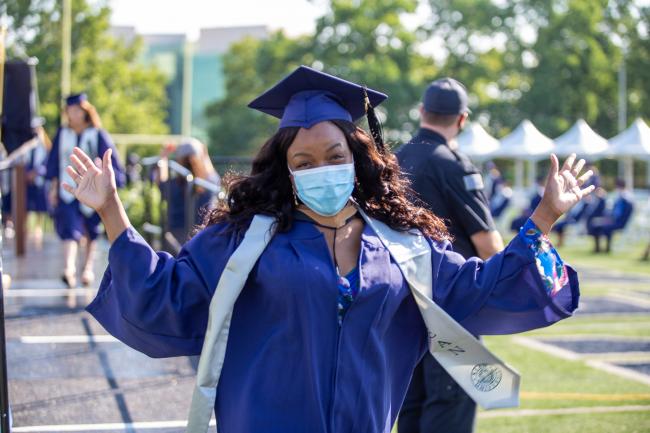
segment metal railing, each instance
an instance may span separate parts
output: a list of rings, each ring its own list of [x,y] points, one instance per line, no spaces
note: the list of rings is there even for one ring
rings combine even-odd
[[[12,169],[12,218],[14,223],[16,256],[25,255],[27,210],[26,201],[25,157],[40,143],[34,138],[26,142],[13,152],[4,160],[0,162],[0,173]],[[3,264],[0,257],[0,432],[10,432],[10,412],[8,394],[7,355],[6,346],[4,302],[4,290],[3,277],[4,271]],[[0,225],[0,251],[1,253],[4,240]],[[3,197],[0,191],[0,202]],[[0,224],[2,220],[0,215]]]
[[[196,206],[197,195],[200,189],[207,191],[213,196],[213,200],[220,200],[225,197],[219,186],[202,178],[194,177],[190,170],[175,161],[156,156],[141,159],[140,163],[144,169],[143,181],[149,183],[148,193],[144,193],[145,207],[145,222],[143,226],[144,236],[147,241],[152,243],[155,237],[159,237],[164,249],[176,254],[180,251],[184,239],[179,239],[170,226],[169,216],[169,208],[172,201],[172,182],[180,177],[185,181],[183,193],[184,217],[184,225],[181,237],[186,238],[192,231],[195,226],[196,215],[197,211]],[[157,186],[160,190],[160,200],[158,209],[159,215],[159,222],[154,221],[152,212],[153,208],[153,191]]]

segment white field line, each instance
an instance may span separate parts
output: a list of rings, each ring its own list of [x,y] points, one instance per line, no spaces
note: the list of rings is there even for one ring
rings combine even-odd
[[[28,344],[49,344],[54,343],[58,344],[73,343],[88,343],[92,342],[99,343],[107,343],[120,342],[116,338],[110,335],[64,335],[60,336],[21,336],[19,340],[21,343]]]
[[[576,333],[583,330],[604,329],[610,331],[615,329],[620,330],[624,330],[650,328],[650,318],[646,321],[641,321],[626,323],[580,323],[575,321],[567,323],[562,323],[560,328],[553,329],[552,332],[548,328],[541,330],[530,332],[537,337],[552,338],[564,335],[560,333],[554,333],[560,331],[565,332],[569,330]],[[591,321],[595,315],[591,315],[588,317]],[[598,318],[612,318],[598,315]],[[647,317],[648,313],[643,313],[641,314]],[[619,317],[624,315],[622,313]]]
[[[171,421],[137,422],[129,423],[107,423],[85,424],[49,425],[13,427],[11,432],[18,433],[38,433],[61,432],[82,432],[114,430],[150,430],[170,428],[185,428],[188,422],[184,420],[173,420]],[[210,426],[217,425],[214,419],[210,421]]]
[[[646,297],[632,295],[631,293],[615,292],[611,292],[604,297],[617,302],[624,303],[634,306],[644,308],[650,308],[650,299],[644,298]]]
[[[94,295],[97,291],[96,289],[88,289],[80,288],[66,289],[59,288],[55,289],[12,289],[4,291],[4,298],[35,298],[58,297],[64,297],[72,295],[81,296],[90,294]]]
[[[562,359],[569,360],[573,361],[582,359],[580,355],[566,349],[560,348],[528,337],[516,336],[511,339],[517,343],[523,346],[539,351],[544,352]]]
[[[627,312],[613,313],[615,312],[599,313],[592,313],[588,310],[579,310],[575,315],[575,317],[583,319],[588,318],[590,319],[595,318],[617,318],[624,317],[622,318],[635,317],[648,317],[648,311]]]
[[[477,413],[479,418],[517,417],[524,416],[538,416],[561,415],[589,414],[594,413],[638,412],[650,412],[650,405],[630,405],[628,406],[605,406],[583,407],[552,409],[533,409],[511,410],[501,410]]]
[[[589,353],[581,354],[581,357],[586,360],[590,360],[611,362],[618,363],[625,362],[646,363],[650,363],[650,352],[620,352],[616,353]]]
[[[547,335],[536,337],[542,340],[578,341],[597,341],[606,340],[628,342],[650,342],[650,337],[634,336],[604,335],[606,334],[574,334],[570,335],[560,335],[556,336],[552,335]]]
[[[622,367],[610,364],[603,361],[597,360],[587,360],[586,363],[589,366],[600,370],[645,384],[650,386],[650,376]]]
[[[609,364],[601,360],[589,359],[593,357],[593,354],[580,354],[545,343],[526,337],[517,336],[512,339],[520,345],[558,357],[562,359],[574,361],[579,360],[585,361],[588,366],[622,377],[646,384],[650,386],[650,376],[622,367]],[[620,361],[625,361],[626,352],[619,354],[607,354],[610,355],[620,355]],[[608,361],[612,362],[615,360],[607,358]],[[638,359],[632,359],[635,361],[641,361]]]
[[[11,283],[8,289],[6,288],[7,291],[29,289],[39,289],[46,290],[67,288],[61,279],[55,278],[34,278],[32,279],[12,279]]]
[[[174,420],[172,421],[117,423],[78,424],[56,425],[49,425],[14,427],[12,429],[13,433],[39,433],[62,432],[82,432],[131,429],[144,430],[151,430],[169,428],[182,428],[186,426],[187,422],[183,420]],[[567,415],[602,413],[639,412],[650,411],[650,405],[630,405],[628,406],[605,406],[552,409],[501,410],[486,412],[479,412],[478,417],[484,419],[488,418],[534,416]],[[214,419],[210,421],[210,426],[217,425]]]

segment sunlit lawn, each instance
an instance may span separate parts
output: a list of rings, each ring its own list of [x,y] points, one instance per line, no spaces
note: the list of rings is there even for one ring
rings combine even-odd
[[[624,379],[587,366],[581,361],[567,361],[530,349],[518,345],[512,341],[512,337],[486,337],[486,342],[491,349],[520,372],[522,377],[521,396],[521,409],[553,409],[587,407],[603,407],[637,405],[650,405],[650,387],[631,380]],[[650,411],[645,412],[593,413],[562,415],[550,415],[483,418],[479,416],[477,427],[477,433],[529,432],[534,433],[570,433],[650,432]],[[634,320],[629,322],[638,331],[644,328],[646,337],[650,328],[650,319]],[[583,325],[579,333],[593,333],[594,329],[584,327],[587,321],[581,320],[574,325]],[[558,330],[535,333],[546,335],[561,334],[567,330],[557,325]],[[607,335],[629,335],[611,328],[607,328]],[[570,319],[566,326],[573,325]]]
[[[582,268],[603,271],[612,271],[618,273],[637,275],[637,274],[650,276],[650,261],[640,261],[648,239],[646,243],[636,242],[633,244],[623,244],[615,242],[611,253],[602,253],[596,254],[592,252],[593,247],[590,242],[586,243],[583,241],[577,244],[572,244],[558,249],[563,259],[575,267],[578,271]]]
[[[549,409],[636,406],[650,406],[650,386],[590,367],[582,360],[568,361],[517,344],[511,336],[484,337],[485,344],[501,358],[520,372],[522,379],[520,409]],[[600,296],[623,291],[650,291],[650,263],[639,261],[646,244],[640,241],[630,245],[617,239],[613,245],[614,251],[608,255],[591,253],[593,245],[590,237],[570,241],[567,246],[560,249],[561,256],[579,271],[585,271],[581,280],[582,297]],[[650,433],[650,411],[610,413],[592,413],[561,415],[512,416],[496,416],[500,411],[479,411],[476,433]],[[650,315],[600,315],[595,316],[579,316],[565,320],[553,326],[523,334],[528,337],[576,336],[629,337],[650,337]],[[619,283],[611,277],[634,277]],[[609,275],[607,279],[598,278],[604,273]]]

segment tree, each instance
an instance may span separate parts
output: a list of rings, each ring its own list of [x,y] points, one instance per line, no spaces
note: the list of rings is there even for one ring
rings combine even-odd
[[[168,129],[164,122],[166,101],[164,76],[153,68],[142,66],[138,59],[142,43],[137,39],[129,44],[109,36],[109,24],[110,10],[104,2],[92,5],[86,0],[72,0],[72,62],[71,79],[73,92],[85,91],[98,110],[104,125],[110,132],[123,133],[165,133]],[[4,0],[0,6],[0,15],[9,16],[11,21],[8,50],[9,55],[15,57],[34,57],[38,58],[37,72],[41,113],[46,118],[48,131],[52,134],[58,125],[61,98],[60,89],[61,57],[61,2],[44,0]]]
[[[599,1],[577,0],[517,0],[509,2],[496,2],[489,0],[468,1],[430,0],[432,15],[426,28],[431,37],[441,40],[448,54],[443,70],[445,74],[455,75],[467,84],[474,98],[475,115],[482,118],[497,135],[505,134],[524,118],[530,118],[546,135],[555,136],[566,130],[577,118],[582,117],[603,135],[610,136],[617,132],[617,72],[622,59],[622,46],[628,46],[628,82],[631,114],[648,116],[650,112],[643,104],[647,99],[648,25],[648,7],[641,8],[633,0]]]
[[[407,29],[402,22],[402,14],[414,13],[417,0],[333,0],[328,12],[318,20],[315,34],[306,37],[288,38],[281,32],[274,33],[268,40],[246,40],[234,45],[224,59],[224,73],[226,77],[226,98],[208,107],[206,114],[209,124],[210,145],[214,153],[230,155],[252,155],[276,129],[278,122],[268,116],[257,113],[245,107],[251,100],[302,63],[365,85],[389,94],[389,100],[379,108],[388,140],[394,143],[404,138],[403,131],[413,129],[413,109],[418,103],[427,81],[435,76],[436,68],[431,60],[418,53],[415,48],[421,34]]]
[[[247,104],[271,86],[278,80],[307,59],[305,39],[290,39],[281,32],[276,32],[267,41],[247,38],[233,45],[224,58],[224,72],[226,79],[226,95],[224,99],[210,105],[206,109],[206,115],[211,153],[219,155],[230,155],[249,156],[255,153],[277,128],[278,122],[269,116],[248,108]]]

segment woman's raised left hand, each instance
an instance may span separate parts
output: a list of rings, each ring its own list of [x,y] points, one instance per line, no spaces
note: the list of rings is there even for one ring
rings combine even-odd
[[[540,203],[533,213],[531,219],[544,234],[550,232],[552,226],[562,215],[568,211],[583,198],[590,194],[595,189],[595,185],[591,185],[583,189],[581,187],[594,173],[590,170],[581,175],[580,174],[585,164],[585,160],[581,159],[576,162],[576,155],[573,154],[568,157],[560,170],[557,155],[553,154],[550,156],[551,162],[551,167],[547,178],[543,197]]]

